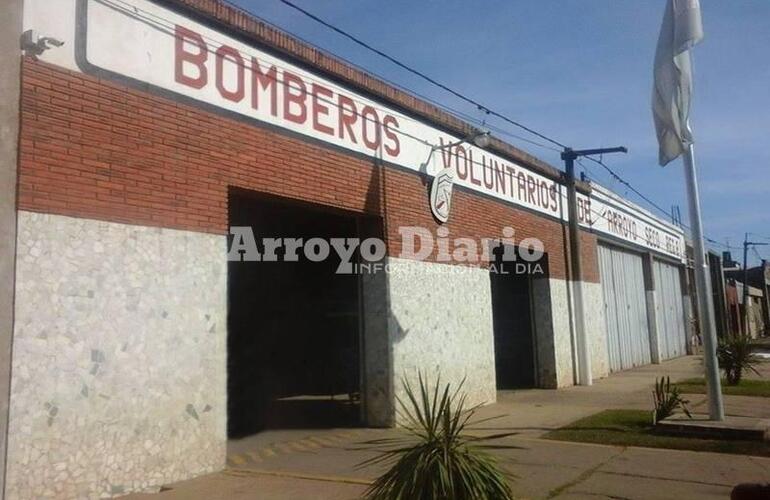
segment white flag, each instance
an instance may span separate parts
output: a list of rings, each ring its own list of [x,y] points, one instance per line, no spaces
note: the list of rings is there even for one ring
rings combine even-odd
[[[703,33],[699,0],[668,0],[658,41],[654,65],[653,114],[659,146],[659,163],[663,166],[682,154],[693,140],[688,123],[692,85],[692,75],[690,49],[703,38]]]

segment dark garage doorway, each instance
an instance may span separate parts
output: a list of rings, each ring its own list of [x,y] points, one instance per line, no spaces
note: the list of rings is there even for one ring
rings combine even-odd
[[[355,426],[361,422],[361,365],[360,284],[358,274],[336,274],[340,260],[332,248],[327,259],[316,262],[308,260],[300,248],[298,262],[284,261],[284,250],[278,250],[277,262],[228,262],[228,436],[241,437],[269,428],[318,428]],[[230,226],[252,226],[260,254],[264,251],[261,238],[309,238],[358,237],[362,223],[361,218],[347,213],[233,190],[230,195]]]
[[[535,350],[533,331],[531,292],[531,276],[525,263],[503,260],[503,245],[495,248],[493,252],[494,259],[490,268],[490,274],[493,320],[496,377],[497,390],[503,390],[521,388],[532,388],[536,386],[536,373]],[[512,252],[516,254],[516,249],[511,247]]]

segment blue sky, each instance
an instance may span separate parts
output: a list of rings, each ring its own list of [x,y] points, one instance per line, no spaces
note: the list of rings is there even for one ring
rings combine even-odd
[[[657,147],[650,111],[652,62],[665,0],[537,0],[459,1],[292,0],[299,5],[455,89],[512,118],[578,149],[626,145],[630,154],[608,156],[603,159],[614,170],[663,208],[678,204],[687,224],[687,202],[680,159],[663,168],[657,166]],[[745,231],[756,241],[770,242],[770,145],[770,0],[702,0],[705,40],[695,48],[695,93],[692,113],[706,234],[724,244],[728,237],[735,258],[739,257]],[[238,4],[266,20],[390,80],[475,117],[482,118],[478,110],[309,19],[276,0],[234,0]],[[635,195],[611,179],[599,165],[587,163],[589,177],[650,208]],[[498,135],[559,168],[563,166],[557,153]],[[515,134],[527,135],[507,124],[488,120]],[[757,248],[761,257],[770,258],[770,246]],[[759,256],[750,251],[753,263]]]

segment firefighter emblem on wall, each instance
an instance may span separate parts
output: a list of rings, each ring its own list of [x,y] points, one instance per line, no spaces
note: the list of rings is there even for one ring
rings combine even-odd
[[[434,178],[432,182],[430,193],[430,202],[431,210],[435,218],[441,223],[445,223],[449,217],[451,206],[453,183],[453,172],[451,168],[445,168],[440,170]]]

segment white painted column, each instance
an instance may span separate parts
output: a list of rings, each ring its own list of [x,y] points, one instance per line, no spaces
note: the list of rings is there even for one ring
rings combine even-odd
[[[661,363],[661,357],[660,338],[657,320],[657,286],[655,281],[654,264],[654,259],[651,253],[647,253],[643,255],[643,267],[645,286],[645,293],[648,324],[649,328],[650,350],[652,363],[657,364]]]

